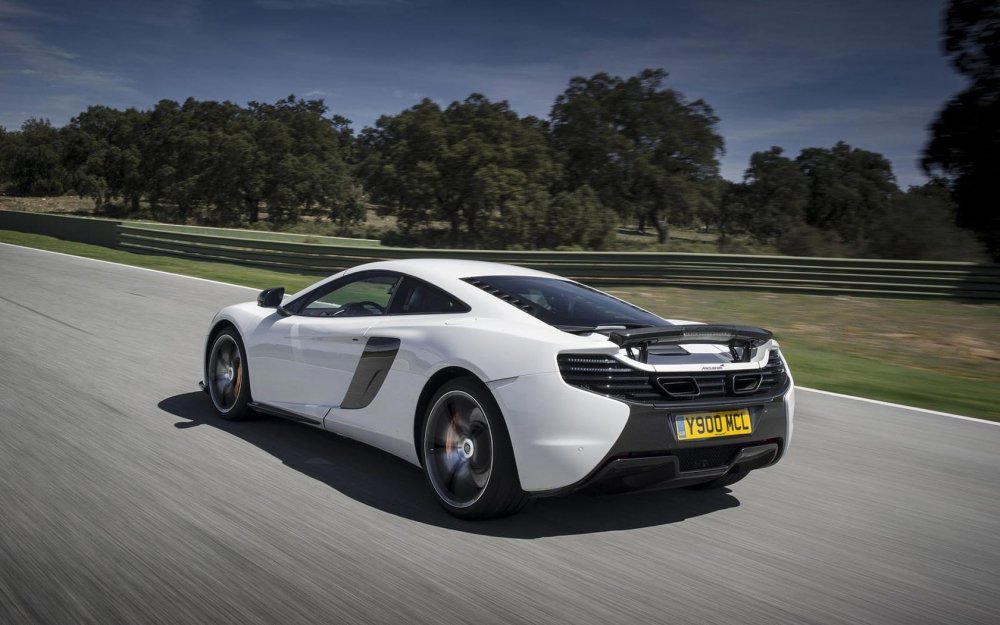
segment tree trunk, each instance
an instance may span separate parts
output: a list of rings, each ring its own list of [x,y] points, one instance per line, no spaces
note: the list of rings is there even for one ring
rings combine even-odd
[[[466,245],[472,245],[477,246],[482,243],[482,238],[480,235],[479,229],[477,226],[477,217],[474,212],[470,210],[465,220],[466,226]]]
[[[659,218],[655,211],[650,213],[649,217],[657,231],[658,243],[663,244],[667,243],[669,239],[669,225],[666,218],[662,219]]]
[[[259,200],[247,200],[246,203],[248,211],[248,217],[250,223],[257,223],[259,220]]]

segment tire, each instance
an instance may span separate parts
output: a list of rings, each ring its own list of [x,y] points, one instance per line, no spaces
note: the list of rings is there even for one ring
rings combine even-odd
[[[246,420],[252,416],[252,410],[249,405],[251,394],[245,349],[238,333],[234,328],[226,328],[216,335],[208,352],[206,367],[206,384],[217,415],[223,419],[233,421]]]
[[[734,484],[747,476],[749,471],[745,472],[734,472],[728,473],[714,480],[689,486],[686,487],[693,490],[712,490],[722,488]]]
[[[438,502],[452,515],[466,519],[481,519],[499,517],[515,513],[525,505],[528,499],[520,485],[509,435],[496,401],[486,387],[474,377],[461,377],[445,383],[433,396],[423,420],[421,446],[425,476]]]

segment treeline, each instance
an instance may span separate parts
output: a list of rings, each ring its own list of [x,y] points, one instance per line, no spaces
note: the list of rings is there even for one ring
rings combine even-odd
[[[779,147],[753,154],[742,183],[726,183],[719,205],[717,225],[723,243],[735,233],[747,233],[758,241],[773,244],[784,254],[803,256],[854,256],[859,257],[938,260],[982,258],[983,248],[973,233],[955,225],[957,209],[943,180],[937,180],[901,193],[896,184],[889,161],[878,153],[854,148],[842,142],[830,149],[805,148],[794,160],[785,156]]]
[[[18,132],[0,135],[0,189],[9,194],[30,195],[55,195],[70,193],[92,198],[99,212],[119,216],[148,214],[158,220],[223,225],[259,221],[262,207],[266,207],[267,219],[277,228],[309,215],[341,221],[357,220],[364,215],[360,202],[361,192],[348,161],[354,140],[346,118],[328,116],[323,102],[287,98],[272,105],[252,102],[244,108],[229,102],[186,100],[182,105],[165,99],[149,111],[117,110],[102,106],[90,107],[62,128],[53,128],[46,120],[28,120]]]
[[[730,183],[720,178],[718,160],[724,145],[712,107],[665,87],[663,70],[647,70],[626,79],[605,74],[574,78],[555,101],[548,119],[518,116],[508,105],[477,94],[443,108],[428,99],[396,115],[385,115],[355,136],[347,119],[331,114],[322,101],[289,97],[272,104],[166,100],[145,111],[92,106],[59,129],[42,120],[28,120],[18,132],[0,132],[0,191],[8,194],[55,195],[70,193],[92,198],[99,213],[213,225],[267,224],[278,230],[304,220],[332,222],[344,232],[355,232],[369,210],[395,218],[397,230],[388,242],[436,246],[515,248],[608,248],[623,221],[666,242],[674,225],[717,231],[722,251],[744,251],[739,241],[756,240],[790,254],[940,259],[978,258],[982,248],[973,234],[955,225],[959,213],[946,180],[901,192],[884,156],[840,143],[830,148],[808,148],[791,160],[777,147],[753,154],[742,183]]]

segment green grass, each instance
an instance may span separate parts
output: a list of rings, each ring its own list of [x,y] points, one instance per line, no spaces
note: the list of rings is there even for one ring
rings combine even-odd
[[[286,273],[222,263],[196,261],[164,256],[145,255],[88,244],[66,241],[42,235],[0,230],[0,242],[8,243],[153,269],[203,278],[261,289],[276,286],[284,286],[288,292],[294,292],[316,281],[318,276]]]
[[[1000,421],[1000,305],[937,301],[902,300],[643,287],[618,287],[607,290],[667,317],[752,324],[772,328],[780,342],[799,385],[831,391]],[[317,277],[175,258],[139,254],[30,234],[0,230],[0,241],[259,288],[281,285],[292,292],[314,282]]]
[[[980,380],[887,363],[873,358],[836,353],[822,353],[794,344],[782,343],[782,349],[791,366],[796,384],[813,388],[987,419],[1000,421],[1000,380],[985,384]]]

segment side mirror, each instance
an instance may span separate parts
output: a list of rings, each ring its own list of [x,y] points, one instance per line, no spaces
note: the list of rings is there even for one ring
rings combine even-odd
[[[264,290],[258,295],[257,302],[258,306],[268,308],[276,308],[280,307],[282,302],[285,291],[283,287],[277,287]]]

